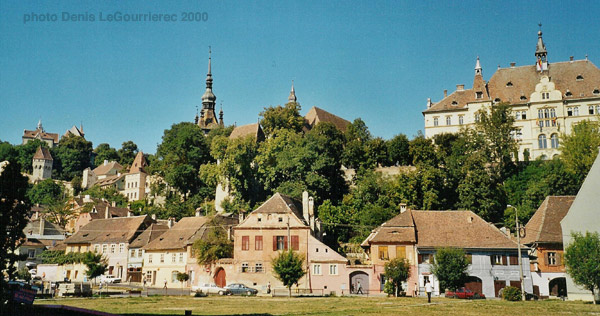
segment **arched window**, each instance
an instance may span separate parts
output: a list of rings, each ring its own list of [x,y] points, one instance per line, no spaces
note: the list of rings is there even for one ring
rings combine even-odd
[[[538,137],[538,143],[539,149],[546,149],[547,147],[547,140],[545,134],[540,134]]]
[[[557,148],[559,147],[559,143],[558,134],[555,133],[551,135],[551,147],[553,148]]]

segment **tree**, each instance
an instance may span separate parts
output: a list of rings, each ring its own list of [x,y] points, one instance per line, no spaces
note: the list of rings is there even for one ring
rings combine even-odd
[[[51,179],[46,179],[33,186],[27,193],[31,203],[36,204],[49,205],[60,199],[62,199],[65,192],[65,188],[60,184],[55,182]]]
[[[0,272],[6,276],[0,277],[0,304],[4,303],[6,299],[8,285],[6,281],[14,279],[16,272],[16,262],[22,258],[15,253],[20,241],[24,238],[23,230],[27,223],[27,210],[29,210],[30,204],[26,194],[27,186],[28,188],[27,178],[21,174],[21,168],[15,160],[5,162],[0,167],[0,250]]]
[[[388,141],[386,142],[388,157],[388,164],[392,166],[395,165],[399,165],[401,166],[408,165],[411,163],[409,151],[409,141],[406,135],[402,134],[398,134]]]
[[[117,151],[119,158],[119,163],[124,166],[133,164],[132,163],[139,150],[136,144],[132,141],[127,141],[122,143],[122,148]]]
[[[103,143],[98,145],[94,151],[96,155],[94,160],[94,164],[96,167],[101,165],[103,164],[105,160],[110,162],[111,161],[119,161],[120,157],[116,149],[111,147],[108,143]]]
[[[40,146],[48,149],[48,144],[38,139],[34,139],[29,141],[25,144],[14,146],[15,150],[16,150],[18,159],[17,160],[21,167],[22,172],[31,174],[33,170],[32,163],[33,157]]]
[[[301,107],[299,103],[291,102],[281,106],[282,105],[265,107],[263,111],[259,114],[262,118],[260,123],[266,136],[270,136],[276,133],[276,131],[284,129],[294,132],[301,132],[304,125],[304,119],[300,114]]]
[[[86,140],[82,137],[69,134],[68,136],[61,138],[61,139],[57,147],[52,148],[52,155],[54,159],[54,166],[56,173],[58,179],[69,181],[76,176],[81,174],[83,170],[91,166],[92,143]]]
[[[96,254],[92,252],[84,252],[83,263],[86,265],[87,269],[85,273],[89,280],[94,280],[99,276],[105,273],[107,266],[106,260],[102,256],[101,254]]]
[[[419,131],[418,135],[410,141],[409,146],[409,154],[412,159],[412,164],[416,166],[416,165],[421,164],[427,164],[431,166],[437,165],[437,159],[434,146],[431,140],[427,138]]]
[[[306,273],[303,267],[304,261],[303,255],[296,253],[292,249],[280,252],[272,261],[273,272],[274,272],[276,277],[287,287],[289,292],[289,296],[291,297],[291,286],[298,283],[298,282]]]
[[[573,132],[569,135],[561,135],[562,142],[560,147],[561,157],[565,163],[568,171],[578,177],[580,182],[583,182],[598,154],[598,148],[600,145],[600,127],[598,122],[588,121],[583,121],[573,126]]]
[[[402,282],[404,282],[409,278],[410,274],[410,264],[406,258],[395,258],[385,263],[384,268],[384,273],[387,279],[391,281],[394,286],[394,295],[397,297],[399,293],[402,289]]]
[[[181,283],[182,292],[183,294],[183,288],[184,282],[188,281],[189,279],[189,275],[187,273],[177,272],[177,277],[176,275],[177,280]]]
[[[594,304],[596,304],[595,296],[596,290],[600,288],[600,234],[596,232],[593,233],[587,232],[583,235],[577,231],[571,234],[572,240],[565,250],[564,256],[567,273],[571,276],[575,283],[581,285],[586,289],[591,291],[594,299]]]
[[[206,265],[215,263],[218,260],[222,258],[231,258],[233,255],[233,243],[229,239],[225,230],[219,226],[219,221],[213,218],[212,220],[208,222],[207,226],[211,227],[206,237],[199,239],[194,242],[193,247],[196,253],[198,264],[204,264]]]
[[[453,291],[464,285],[468,277],[467,271],[469,264],[465,253],[463,249],[455,248],[440,248],[436,250],[435,259],[431,266],[431,271],[439,281],[441,289],[449,289]]]

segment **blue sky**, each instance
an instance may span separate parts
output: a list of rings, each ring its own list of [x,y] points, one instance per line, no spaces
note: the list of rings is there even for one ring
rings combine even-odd
[[[485,80],[489,79],[498,66],[533,64],[538,22],[542,22],[549,62],[589,57],[596,65],[600,64],[600,2],[550,1],[261,1],[19,1],[5,0],[0,3],[0,139],[19,144],[24,129],[34,129],[40,117],[46,130],[62,134],[73,125],[83,124],[87,139],[97,145],[105,142],[118,149],[123,141],[132,140],[145,152],[154,153],[164,131],[174,123],[193,120],[205,89],[208,47],[212,46],[214,89],[218,106],[222,101],[226,125],[255,123],[264,107],[286,103],[292,79],[304,114],[314,105],[350,120],[361,117],[374,135],[388,139],[401,132],[412,138],[423,126],[422,112],[429,96],[435,102],[442,98],[444,88],[453,91],[458,83],[471,87],[476,56],[480,56]],[[176,14],[178,22],[99,22],[99,14],[115,14],[150,13]],[[200,22],[181,22],[182,12],[205,12],[209,20]],[[63,13],[94,15],[96,21],[62,21]],[[33,14],[56,14],[57,22],[24,21]]]

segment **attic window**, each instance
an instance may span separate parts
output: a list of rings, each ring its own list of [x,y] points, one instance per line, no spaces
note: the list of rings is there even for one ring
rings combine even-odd
[[[509,81],[508,83],[507,81],[506,87],[512,87],[513,85],[513,83]]]
[[[450,104],[455,105],[459,104],[455,101],[454,101]]]
[[[483,93],[479,91],[477,92],[476,93],[476,97],[477,99],[481,99],[483,97]]]
[[[568,89],[565,95],[568,97],[571,97],[572,95],[572,94]]]
[[[162,237],[160,237],[159,240],[161,241],[165,238]]]
[[[576,80],[578,81],[582,81],[584,78],[580,73],[578,76],[577,74]]]
[[[90,234],[86,233],[82,235],[84,236],[82,237],[86,237]]]
[[[600,94],[600,90],[598,89],[594,89],[593,92],[594,95],[596,95]]]
[[[183,237],[179,237],[179,240],[183,240]]]
[[[260,218],[259,216],[257,219],[258,222],[261,222],[262,220],[261,216]]]
[[[497,98],[493,101],[495,102],[499,102],[502,100],[499,98]]]
[[[521,95],[520,100],[524,101],[528,99],[524,96],[522,96]]]
[[[278,220],[278,222],[283,222],[283,218],[281,217],[279,217]]]

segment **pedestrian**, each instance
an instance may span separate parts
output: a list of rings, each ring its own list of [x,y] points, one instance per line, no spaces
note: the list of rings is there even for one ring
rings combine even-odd
[[[363,294],[361,282],[359,280],[357,283],[357,289],[356,294]]]
[[[271,285],[270,280],[267,285],[267,294],[270,294],[271,292]]]
[[[147,280],[148,279],[144,278],[143,283],[143,287],[146,288],[147,284]]]
[[[417,297],[418,295],[418,286],[416,282],[414,284],[414,292],[413,297]]]
[[[429,280],[428,280],[425,286],[425,290],[428,298],[428,303],[431,303],[431,296],[433,288]]]
[[[164,285],[163,289],[165,290],[165,296],[167,293],[167,281],[168,280],[164,279]]]

